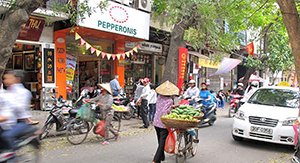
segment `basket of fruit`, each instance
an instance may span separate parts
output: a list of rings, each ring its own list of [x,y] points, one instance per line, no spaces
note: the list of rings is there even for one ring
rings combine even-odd
[[[115,112],[128,112],[129,111],[128,107],[127,107],[123,105],[118,105],[120,106],[113,104],[112,106],[112,110],[113,108]]]
[[[200,121],[199,118],[200,120],[203,116],[203,112],[202,114],[200,110],[194,108],[194,107],[186,105],[180,105],[180,106],[172,110],[171,113],[165,116],[161,117],[161,120],[165,125],[167,127],[179,129],[187,129],[195,127],[197,127]],[[198,118],[195,118],[196,117]]]

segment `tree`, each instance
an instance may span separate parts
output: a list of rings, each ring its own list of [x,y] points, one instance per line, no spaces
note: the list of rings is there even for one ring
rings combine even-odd
[[[160,20],[174,27],[171,33],[171,41],[166,64],[163,80],[169,80],[177,84],[177,69],[178,54],[177,50],[179,46],[184,46],[186,41],[192,44],[196,49],[203,48],[208,48],[213,51],[221,51],[229,53],[233,50],[237,49],[236,47],[240,45],[238,34],[242,31],[249,29],[259,29],[275,21],[276,7],[273,3],[267,3],[272,0],[258,0],[254,2],[249,0],[238,1],[232,0],[211,1],[207,0],[180,0],[176,1],[166,0],[154,0],[154,4],[155,8],[154,12],[156,17],[160,18]]]
[[[286,27],[289,38],[289,42],[291,46],[293,57],[294,55],[295,64],[295,68],[297,75],[298,83],[300,80],[300,33],[300,29],[299,8],[299,1],[297,1],[297,6],[295,0],[277,0],[278,5],[279,5],[285,26]],[[297,8],[298,6],[298,10]]]

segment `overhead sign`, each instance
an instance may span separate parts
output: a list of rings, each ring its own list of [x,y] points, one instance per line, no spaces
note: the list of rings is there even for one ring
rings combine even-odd
[[[145,12],[140,11],[114,2],[108,1],[108,5],[105,9],[101,10],[98,5],[99,5],[99,0],[89,0],[88,3],[91,8],[95,10],[89,17],[86,13],[85,19],[77,21],[79,26],[91,28],[95,29],[114,33],[143,39],[148,40],[149,38],[150,14]],[[79,2],[81,3],[85,0],[81,0]]]
[[[55,69],[54,64],[55,62],[54,57],[55,53],[54,55],[54,49],[50,48],[44,48],[44,83],[55,83]]]
[[[199,66],[204,67],[218,69],[219,65],[219,62],[216,62],[212,60],[208,59],[199,59],[198,63],[199,61]]]
[[[157,43],[147,42],[139,42],[141,43],[135,42],[126,42],[125,44],[125,48],[133,48],[139,44],[140,46],[139,50],[148,52],[157,53],[162,53],[162,45]]]
[[[30,16],[30,17],[26,23],[22,25],[17,39],[22,40],[35,41],[39,41],[41,34],[44,28],[45,22],[46,21],[42,18],[34,16]]]

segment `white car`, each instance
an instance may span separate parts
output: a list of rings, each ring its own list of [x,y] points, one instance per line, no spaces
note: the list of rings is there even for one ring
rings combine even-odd
[[[289,145],[294,145],[294,132],[293,125],[298,118],[299,88],[283,87],[265,87],[263,88],[259,88],[251,97],[247,102],[240,107],[234,118],[232,130],[232,135],[234,140],[239,141],[243,140],[244,138],[249,139],[274,143]]]

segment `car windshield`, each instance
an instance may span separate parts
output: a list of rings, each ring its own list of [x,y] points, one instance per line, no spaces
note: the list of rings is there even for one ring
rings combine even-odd
[[[253,104],[257,104],[266,105],[283,107],[298,108],[299,103],[298,98],[298,93],[292,90],[284,89],[258,89],[251,97],[248,102]]]

